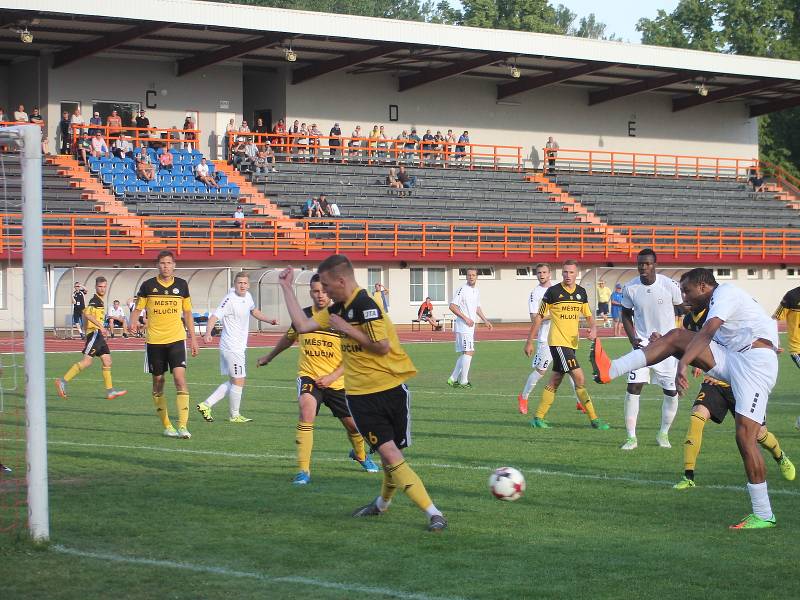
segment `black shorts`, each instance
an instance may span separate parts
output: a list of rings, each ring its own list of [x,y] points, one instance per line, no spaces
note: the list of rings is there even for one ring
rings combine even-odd
[[[72,324],[75,325],[79,325],[82,323],[83,313],[83,308],[79,309],[74,309],[73,311],[72,320]]]
[[[351,416],[348,408],[344,389],[335,390],[330,388],[321,388],[317,386],[313,378],[306,376],[302,376],[297,379],[298,398],[302,394],[307,393],[313,396],[317,403],[316,414],[318,415],[322,404],[325,404],[331,411],[334,417],[343,418]]]
[[[577,361],[575,349],[567,347],[549,346],[552,358],[552,369],[554,372],[567,373],[575,369],[580,368]]]
[[[99,357],[103,355],[110,354],[110,350],[104,337],[99,330],[95,330],[87,335],[85,346],[83,352],[84,355],[92,357]]]
[[[703,405],[709,412],[711,420],[718,424],[722,423],[728,412],[735,415],[735,399],[732,390],[729,386],[722,386],[704,382],[701,386],[693,406]]]
[[[389,441],[394,441],[398,448],[404,448],[411,445],[410,419],[410,406],[411,394],[405,385],[401,384],[393,388],[378,392],[360,395],[353,395],[347,392],[347,401],[350,412],[360,433],[373,451],[383,444]]]
[[[597,315],[608,315],[609,313],[609,303],[607,302],[598,302]]]
[[[180,340],[169,344],[146,344],[146,371],[154,375],[161,375],[167,371],[173,372],[175,368],[179,367],[184,368],[187,366],[187,357],[185,341]]]

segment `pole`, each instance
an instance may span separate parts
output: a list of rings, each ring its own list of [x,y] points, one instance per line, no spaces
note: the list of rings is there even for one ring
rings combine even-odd
[[[44,337],[42,285],[43,261],[42,236],[42,173],[41,130],[38,125],[19,126],[22,140],[23,248],[24,292],[24,315],[26,398],[29,530],[34,541],[45,542],[49,540],[49,520],[45,387]]]

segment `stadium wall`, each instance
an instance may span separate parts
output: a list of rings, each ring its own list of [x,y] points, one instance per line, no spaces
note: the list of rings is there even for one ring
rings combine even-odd
[[[134,294],[142,278],[155,274],[148,268],[121,272],[113,267],[81,268],[77,275],[70,267],[46,265],[45,283],[46,287],[44,314],[46,329],[63,328],[66,314],[71,314],[70,295],[74,277],[80,278],[88,290],[92,290],[94,275],[103,274],[112,282],[108,297],[124,301]],[[381,268],[380,280],[390,291],[390,315],[397,324],[409,324],[416,316],[420,302],[411,300],[411,269],[443,269],[445,282],[444,301],[434,302],[436,316],[440,318],[449,311],[448,305],[454,291],[465,282],[453,265],[412,264],[407,267],[357,264],[355,277],[366,288],[370,280],[369,269]],[[484,313],[493,321],[512,322],[529,322],[527,302],[528,292],[538,284],[534,276],[519,277],[517,267],[533,267],[532,263],[516,265],[495,265],[491,276],[478,281]],[[765,266],[744,267],[723,265],[714,268],[730,270],[730,278],[719,277],[719,282],[731,282],[748,291],[770,314],[787,291],[800,285],[800,265],[792,267],[792,276],[787,269]],[[281,262],[270,265],[262,263],[218,264],[204,263],[193,265],[179,262],[181,272],[192,273],[193,268],[202,269],[191,275],[190,287],[195,311],[202,313],[213,309],[226,290],[228,275],[243,268],[261,273],[270,269],[281,269],[286,264]],[[20,266],[6,266],[0,268],[0,331],[18,331],[22,329],[23,315],[23,273]],[[610,268],[600,265],[582,265],[580,284],[587,289],[593,309],[596,305],[595,290],[597,281],[602,278],[612,290],[616,282],[625,282],[636,276],[635,268]],[[273,276],[262,279],[260,307],[268,314],[275,312],[285,324],[285,309],[280,305],[280,295],[275,287]],[[659,270],[664,274],[677,279],[686,268],[666,265]],[[257,299],[257,277],[254,273],[251,280],[251,289]],[[554,280],[560,280],[560,265],[553,265]],[[313,265],[295,264],[296,268],[313,268]],[[307,298],[304,290],[299,290],[301,301]],[[492,268],[490,264],[479,264],[480,268]]]

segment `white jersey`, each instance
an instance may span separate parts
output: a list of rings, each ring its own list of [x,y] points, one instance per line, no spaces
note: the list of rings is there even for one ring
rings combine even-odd
[[[669,331],[676,328],[674,306],[682,304],[682,296],[678,283],[664,275],[656,274],[656,281],[650,285],[646,285],[641,282],[641,278],[637,276],[624,285],[623,290],[622,307],[634,310],[633,320],[636,336],[640,339],[643,346],[648,344],[650,335],[655,332],[663,335]]]
[[[735,352],[747,347],[758,338],[769,340],[775,348],[779,348],[777,324],[752,297],[739,288],[731,284],[721,284],[714,291],[710,299],[706,322],[715,317],[724,320],[722,325],[714,335],[713,339],[719,344]]]
[[[529,313],[534,316],[538,314],[542,299],[546,291],[552,285],[552,284],[546,286],[538,285],[530,292],[528,301]],[[538,333],[537,344],[542,345],[547,345],[548,338],[551,322],[549,319],[541,321],[542,323]]]
[[[246,349],[249,330],[250,312],[256,308],[253,299],[249,291],[243,296],[236,295],[235,291],[230,291],[213,313],[219,320],[223,328],[220,340],[220,351],[244,354]]]
[[[476,284],[475,288],[465,284],[456,291],[451,303],[457,306],[464,315],[473,321],[473,326],[469,327],[462,318],[457,316],[455,321],[454,330],[455,333],[474,333],[474,324],[477,318],[477,310],[480,305],[480,294]]]

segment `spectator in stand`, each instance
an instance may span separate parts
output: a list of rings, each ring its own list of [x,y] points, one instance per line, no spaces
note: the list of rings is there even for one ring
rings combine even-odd
[[[396,168],[390,168],[388,174],[386,178],[386,185],[391,189],[396,189],[403,190],[403,185],[397,177]]]
[[[42,138],[41,145],[42,154],[48,154],[47,144],[46,129],[46,125],[44,120],[40,112],[38,107],[34,107],[30,116],[29,121],[36,124],[40,126]]]
[[[163,148],[158,158],[159,162],[159,171],[166,171],[170,173],[173,171],[174,160],[174,156],[171,152],[169,146]]]
[[[407,158],[404,152],[401,151],[405,149],[405,144],[408,138],[408,132],[404,129],[396,138],[395,149],[394,162],[399,163],[403,158]]]
[[[123,332],[122,334],[124,338],[128,338],[127,331],[128,328],[124,310],[119,300],[113,300],[113,306],[109,308],[106,317],[105,325],[110,338],[115,337],[114,332],[114,327],[121,327]]]
[[[254,127],[252,131],[259,134],[268,134],[268,129],[264,122],[262,118],[257,118]],[[263,143],[263,139],[258,140]]]
[[[409,175],[405,169],[404,165],[400,165],[399,170],[397,176],[398,181],[402,184],[403,188],[409,190],[415,187],[417,180],[415,176]],[[405,193],[410,194],[410,191]]]
[[[275,148],[275,152],[280,153],[285,153],[286,149],[285,146],[286,142],[286,138],[283,136],[286,132],[285,124],[283,119],[279,119],[273,127],[272,133],[277,136],[273,139],[273,143],[276,147]]]
[[[150,132],[146,130],[150,128],[150,124],[149,120],[146,116],[144,109],[140,109],[138,115],[135,119],[135,125],[138,130],[135,135],[137,143],[135,145],[147,146],[146,138],[150,138]],[[179,137],[175,139],[180,139]]]
[[[547,170],[549,174],[554,173],[556,168],[556,160],[557,152],[559,148],[559,144],[554,140],[553,136],[549,136],[547,142],[545,146],[546,157],[547,161]]]
[[[102,120],[99,111],[94,111],[93,115],[89,122],[90,125],[102,126]],[[88,130],[88,135],[93,136],[97,133],[102,133],[103,129],[93,128],[90,127]]]
[[[384,126],[381,125],[378,132],[378,140],[377,144],[378,150],[378,158],[382,161],[386,161],[388,142],[388,138],[385,132]]]
[[[58,126],[58,135],[60,142],[60,154],[69,154],[71,146],[70,119],[69,111],[63,111],[61,119]],[[0,118],[0,122],[2,122],[2,118]]]
[[[155,169],[147,151],[142,151],[136,158],[136,174],[138,178],[146,182],[154,181],[156,175]]]
[[[267,145],[265,149],[259,150],[256,156],[252,160],[253,173],[257,176],[265,175],[266,176],[269,170],[270,163],[274,163],[274,153],[271,152],[271,146]],[[268,156],[266,149],[270,150],[271,156]],[[275,172],[274,166],[271,171]]]
[[[330,138],[328,143],[329,147],[329,162],[333,162],[338,154],[340,153],[341,139],[342,132],[338,122],[333,125],[329,133]]]
[[[427,129],[425,134],[423,135],[421,144],[420,145],[421,154],[424,162],[430,160],[433,155],[432,150],[435,148],[434,137],[432,134],[430,129]]]
[[[240,228],[244,228],[245,224],[245,215],[243,209],[240,204],[236,209],[233,216],[237,226]]]
[[[235,141],[231,151],[231,162],[234,167],[241,170],[247,161],[247,155],[245,150],[247,145],[246,138],[243,136],[239,136]]]
[[[287,153],[290,157],[287,157],[287,161],[291,161],[291,156],[297,153],[297,136],[300,130],[300,125],[299,120],[295,120],[291,126],[286,130],[289,135],[287,139],[288,149]]]
[[[111,115],[107,119],[106,123],[109,128],[108,133],[110,140],[115,136],[118,136],[120,131],[122,127],[122,120],[117,111],[113,109]]]
[[[94,158],[109,157],[110,153],[107,143],[100,132],[98,132],[91,138],[90,149],[90,153]]]
[[[351,160],[354,158],[358,158],[359,152],[362,142],[363,133],[360,125],[357,125],[351,134],[351,138],[348,143],[348,147],[349,149],[348,154]]]
[[[325,193],[320,193],[318,200],[319,209],[320,213],[320,216],[326,217],[331,216],[331,210],[330,205],[326,197]]]
[[[424,322],[428,323],[437,331],[442,331],[442,325],[435,318],[433,312],[433,306],[430,297],[426,297],[424,302],[420,306],[418,310],[418,319],[420,323]]]
[[[166,133],[167,142],[164,146],[173,149],[179,149],[182,147],[181,136],[181,132],[179,128],[174,124]]]
[[[113,146],[112,153],[116,158],[124,159],[132,156],[134,148],[130,136],[126,133],[122,133],[119,138],[114,141],[112,145]]]
[[[251,131],[249,127],[248,122],[244,119],[241,123],[239,130],[240,132],[244,132],[248,133]]]
[[[321,213],[319,203],[317,199],[312,197],[307,199],[302,208],[303,217],[309,217],[307,218],[318,217],[322,217]]]
[[[452,129],[449,129],[445,138],[444,153],[444,159],[448,162],[453,159],[451,154],[457,141],[455,137]]]
[[[245,170],[252,171],[253,169],[254,161],[259,152],[259,148],[252,137],[248,136],[247,141],[244,147],[244,155],[240,160],[240,164]]]
[[[214,177],[210,174],[210,170],[205,157],[204,156],[195,168],[195,173],[196,179],[210,188],[218,189],[220,187]]]
[[[420,149],[421,140],[417,133],[417,129],[412,128],[409,136],[405,145],[407,158],[410,158],[412,161],[417,159],[419,157],[416,150]]]
[[[320,137],[322,136],[322,132],[314,122],[308,132],[309,136],[310,154],[316,159],[319,155]]]
[[[295,141],[296,147],[296,153],[299,155],[303,155],[304,159],[307,152],[308,144],[308,131],[306,123],[301,123],[299,131],[297,133],[298,136]]]
[[[18,108],[14,113],[14,122],[26,123],[30,122],[29,120],[29,116],[26,112],[23,104],[19,104]]]
[[[389,309],[389,290],[379,282],[374,285],[374,291],[372,295],[374,301],[382,308],[385,313],[388,313]]]
[[[754,168],[750,169],[748,182],[753,186],[753,192],[763,192],[765,188],[765,183],[763,177],[759,176],[757,169]]]
[[[267,163],[271,165],[271,172],[278,172],[275,166],[276,158],[272,146],[268,138],[265,143],[262,151],[266,158]]]
[[[184,147],[190,151],[193,151],[195,148],[195,141],[197,138],[195,131],[195,124],[191,116],[187,115],[187,116],[183,125],[184,137]]]
[[[445,150],[445,138],[440,131],[437,130],[435,137],[434,135],[435,147],[435,160],[440,163],[442,163]]]
[[[232,117],[226,125],[224,141],[223,139],[222,143],[222,152],[224,160],[230,160],[231,153],[231,149],[235,141],[230,134],[236,131],[235,121]]]
[[[375,150],[377,147],[379,132],[378,126],[379,125],[375,124],[367,137],[369,138],[367,144],[368,150],[367,155],[368,159],[372,160],[376,158],[376,154]]]
[[[454,159],[460,162],[464,159],[466,147],[470,142],[468,131],[465,130],[459,137],[457,143],[455,147],[455,152]]]

